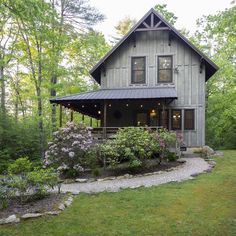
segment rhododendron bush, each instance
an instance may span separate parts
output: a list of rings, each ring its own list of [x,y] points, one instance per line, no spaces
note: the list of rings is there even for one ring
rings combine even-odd
[[[86,156],[93,143],[93,140],[90,127],[87,127],[82,123],[78,125],[72,122],[68,122],[66,126],[53,133],[53,141],[48,143],[49,147],[45,154],[44,164],[47,168],[47,166],[52,166],[56,168],[62,173],[71,172],[78,173],[84,170],[84,166],[83,163],[85,162]]]

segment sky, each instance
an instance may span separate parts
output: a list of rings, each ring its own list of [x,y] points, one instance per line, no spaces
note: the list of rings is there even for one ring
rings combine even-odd
[[[175,14],[179,18],[174,26],[178,29],[185,28],[191,32],[194,32],[196,29],[196,20],[204,15],[214,14],[231,6],[230,3],[233,0],[90,0],[91,5],[97,8],[100,12],[104,14],[106,18],[103,22],[96,25],[95,29],[102,32],[105,36],[108,41],[111,35],[115,35],[115,31],[114,27],[120,20],[126,16],[130,16],[138,21],[148,11],[157,4],[167,4],[167,9]]]

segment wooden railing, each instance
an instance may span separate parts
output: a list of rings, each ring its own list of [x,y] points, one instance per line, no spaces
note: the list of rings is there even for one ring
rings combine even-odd
[[[120,129],[125,127],[95,127],[97,128],[93,128],[92,132],[95,138],[97,138],[99,140],[108,139],[112,138],[113,135],[117,133],[116,132]],[[150,127],[144,126],[146,127],[141,127],[143,128],[151,130],[157,130],[163,128],[162,126],[148,126]]]

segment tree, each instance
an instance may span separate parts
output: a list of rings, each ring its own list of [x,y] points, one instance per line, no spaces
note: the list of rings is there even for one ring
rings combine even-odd
[[[112,41],[111,41],[113,44],[118,42],[122,37],[128,33],[130,29],[134,26],[137,21],[129,16],[127,16],[125,17],[119,21],[115,27],[116,32],[117,36],[112,37]]]
[[[155,5],[154,9],[164,17],[162,18],[165,18],[170,24],[174,25],[176,22],[178,18],[174,15],[175,14],[167,10],[167,4],[158,4],[156,5]]]
[[[52,39],[51,57],[51,61],[50,65],[52,66],[51,73],[51,83],[50,96],[52,97],[56,96],[56,87],[58,81],[58,77],[61,76],[59,65],[63,58],[62,56],[66,46],[72,40],[76,40],[77,34],[74,33],[75,30],[80,31],[78,32],[84,31],[94,25],[98,22],[103,20],[104,16],[100,13],[93,7],[90,6],[87,1],[83,0],[50,0],[51,5],[53,10],[54,10],[58,13],[52,16],[51,28],[54,33],[54,37]],[[57,129],[56,128],[56,108],[54,104],[52,107],[52,122],[53,130]]]
[[[198,20],[198,25],[199,29],[195,35],[199,39],[199,43],[207,48],[206,53],[213,58],[214,62],[220,67],[219,71],[207,82],[207,92],[206,129],[206,136],[208,144],[218,148],[220,147],[235,148],[236,146],[236,116],[235,118],[236,110],[236,76],[235,78],[236,70],[236,39],[235,35],[236,29],[236,5],[230,8],[213,15],[206,16]]]

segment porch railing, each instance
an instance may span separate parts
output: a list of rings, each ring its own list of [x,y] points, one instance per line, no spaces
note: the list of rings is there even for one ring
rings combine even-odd
[[[123,127],[95,127],[97,128],[93,128],[92,132],[95,137],[99,140],[108,139],[112,138],[112,136],[119,130],[117,129],[125,128]],[[141,127],[146,129],[149,130],[157,130],[163,128],[162,126],[150,126],[146,127],[147,126],[143,127]]]

